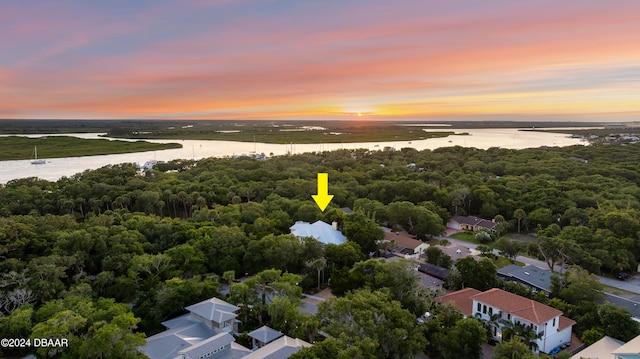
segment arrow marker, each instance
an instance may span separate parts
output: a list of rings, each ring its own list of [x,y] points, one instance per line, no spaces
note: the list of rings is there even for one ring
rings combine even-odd
[[[312,195],[312,197],[322,212],[324,211],[331,201],[334,196],[328,194],[328,173],[318,173],[317,178],[318,184],[317,195]]]

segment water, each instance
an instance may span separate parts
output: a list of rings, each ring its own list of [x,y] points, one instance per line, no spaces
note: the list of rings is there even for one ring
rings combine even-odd
[[[319,151],[329,151],[337,149],[347,149],[366,148],[372,150],[381,150],[385,147],[400,149],[408,146],[419,150],[455,146],[472,147],[483,149],[494,147],[514,149],[533,148],[543,146],[567,146],[587,143],[578,139],[570,138],[565,134],[561,134],[527,131],[520,131],[516,129],[457,129],[455,133],[466,133],[470,135],[460,135],[422,140],[387,142],[315,144],[273,144],[246,142],[193,140],[178,141],[174,140],[148,140],[157,143],[177,142],[182,144],[184,148],[156,151],[107,155],[48,159],[45,165],[32,165],[30,160],[8,161],[0,161],[0,183],[6,183],[11,180],[20,178],[35,177],[55,181],[64,176],[69,176],[90,169],[95,169],[108,165],[123,163],[133,163],[142,164],[150,160],[167,161],[178,159],[200,159],[210,157],[220,157],[247,154],[252,152],[277,155]],[[99,134],[68,134],[66,135],[82,138],[100,138]],[[46,153],[41,153],[40,157],[46,159]],[[40,134],[29,137],[39,137],[48,135]]]

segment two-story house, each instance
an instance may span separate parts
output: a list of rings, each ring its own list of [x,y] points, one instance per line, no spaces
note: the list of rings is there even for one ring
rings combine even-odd
[[[237,334],[237,315],[238,307],[214,297],[187,307],[189,313],[161,323],[168,329],[148,338],[146,345],[140,347],[139,351],[151,359],[237,359],[241,358],[284,359],[303,348],[312,345],[302,340],[289,337],[268,327],[259,328],[249,334],[253,339],[253,349],[251,350],[235,342],[235,338],[231,334]]]
[[[497,288],[493,288],[484,292],[480,292],[474,289],[465,289],[437,298],[437,301],[451,303],[460,311],[468,316],[478,318],[484,321],[492,321],[492,332],[494,339],[501,341],[505,332],[518,326],[522,329],[529,330],[536,334],[535,345],[532,349],[546,353],[563,344],[571,341],[571,331],[575,321],[564,317],[562,311],[532,300]]]

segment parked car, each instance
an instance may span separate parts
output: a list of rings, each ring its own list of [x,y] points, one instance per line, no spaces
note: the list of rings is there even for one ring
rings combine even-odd
[[[549,355],[554,355],[558,353],[563,349],[561,348],[563,347],[559,346],[555,348],[549,352]]]
[[[629,273],[625,272],[622,272],[618,273],[617,278],[620,280],[624,280],[622,281],[629,279],[631,277]]]

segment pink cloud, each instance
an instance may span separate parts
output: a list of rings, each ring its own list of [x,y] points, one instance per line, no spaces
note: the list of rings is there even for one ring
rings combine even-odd
[[[330,107],[354,99],[373,99],[381,104],[405,104],[407,108],[437,100],[439,93],[467,95],[481,88],[502,92],[506,87],[498,79],[509,76],[509,85],[528,82],[538,70],[555,66],[560,69],[640,60],[640,24],[637,17],[640,7],[635,2],[621,1],[615,4],[551,3],[508,3],[502,8],[490,7],[479,12],[461,11],[442,5],[431,13],[417,1],[403,7],[386,3],[377,4],[347,3],[330,8],[325,4],[312,3],[299,5],[297,16],[287,17],[271,14],[252,13],[221,22],[199,23],[196,31],[163,35],[163,24],[158,20],[185,19],[198,15],[192,11],[209,11],[208,4],[196,0],[180,7],[167,3],[127,17],[127,21],[77,9],[73,20],[56,8],[31,10],[20,9],[14,22],[0,26],[0,42],[8,44],[8,50],[22,51],[19,42],[44,45],[26,52],[23,60],[5,67],[0,60],[0,93],[8,94],[11,105],[0,104],[0,110],[28,108],[65,113],[94,111],[115,116],[142,116],[167,112],[196,112],[231,111],[279,104],[281,108],[325,105]],[[128,37],[135,46],[110,52],[108,47]],[[245,5],[243,1],[223,1],[212,4],[216,9]],[[96,54],[88,50],[104,43],[105,47]],[[23,16],[44,21],[25,22]],[[492,100],[510,102],[506,93],[503,98]],[[561,82],[562,76],[558,70],[553,73]]]

